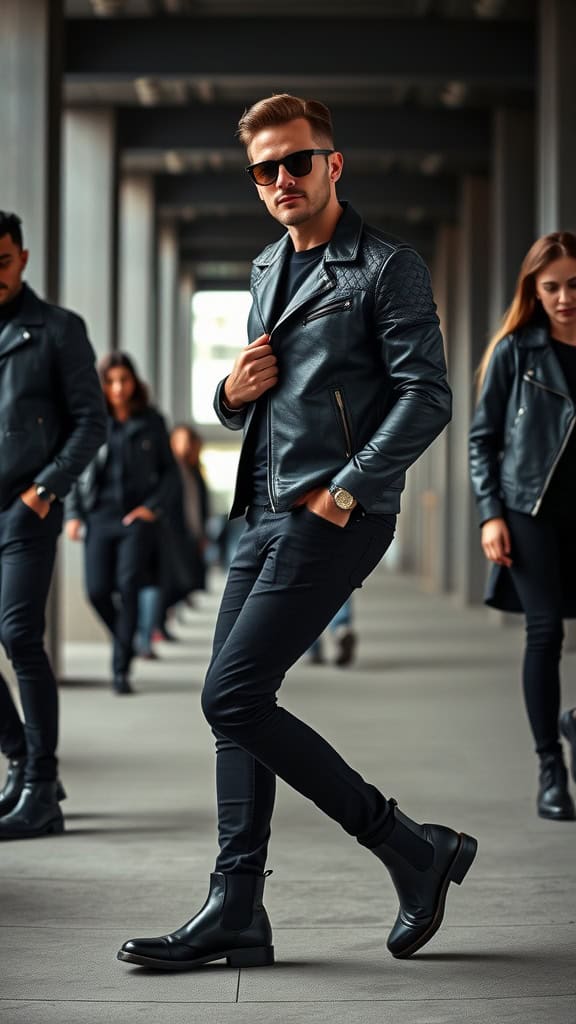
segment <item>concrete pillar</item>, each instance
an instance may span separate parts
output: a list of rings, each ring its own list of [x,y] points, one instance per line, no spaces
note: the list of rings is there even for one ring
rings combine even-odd
[[[155,250],[155,209],[153,180],[151,176],[130,174],[122,177],[119,195],[119,318],[118,347],[134,357],[139,373],[151,385],[152,391],[156,393]]]
[[[454,484],[450,470],[452,433],[449,427],[440,436],[432,447],[428,456],[430,463],[430,484],[424,505],[427,519],[425,530],[428,544],[425,566],[430,588],[437,591],[447,592],[455,588],[452,512],[454,505]],[[449,380],[453,387],[452,368],[454,350],[459,341],[456,331],[457,289],[454,284],[458,278],[458,260],[460,249],[460,232],[456,226],[445,224],[440,226],[436,234],[432,276],[434,294],[444,340]]]
[[[23,220],[25,244],[30,250],[30,261],[26,276],[28,282],[42,297],[58,301],[58,262],[60,182],[61,46],[63,18],[61,0],[2,0],[0,19],[0,76],[2,100],[0,104],[0,156],[1,208],[17,213]]]
[[[117,307],[117,172],[116,117],[114,111],[106,109],[70,109],[65,111],[63,121],[62,274],[62,303],[85,318],[90,338],[98,358],[115,347]],[[60,597],[62,634],[65,642],[97,642],[106,639],[104,632],[84,596],[84,545],[64,540],[61,546],[62,584]]]
[[[116,118],[113,110],[70,109],[65,112],[63,123],[62,303],[79,312],[87,322],[91,340],[99,358],[115,347],[117,292],[117,193]]]
[[[490,192],[488,180],[471,175],[463,180],[460,204],[460,237],[458,257],[457,304],[453,342],[450,347],[451,381],[454,393],[454,410],[450,433],[450,459],[451,505],[449,513],[452,535],[453,583],[456,593],[465,604],[482,601],[486,571],[485,561],[480,548],[478,529],[468,467],[468,433],[475,402],[475,371],[488,338],[490,223]]]
[[[192,414],[191,396],[192,392],[192,300],[195,289],[195,280],[193,272],[189,268],[181,267],[178,284],[178,298],[177,343],[174,360],[174,382],[173,409],[174,421],[190,421]]]
[[[576,230],[576,191],[574,185],[576,178],[576,65],[574,58],[574,41],[576,37],[576,5],[573,0],[540,0],[540,20],[539,29],[540,51],[538,87],[538,235],[560,230]]]
[[[158,232],[158,336],[159,343],[158,356],[158,385],[155,398],[170,422],[174,423],[175,396],[180,385],[177,378],[178,356],[178,240],[177,225],[170,223],[160,224]]]
[[[490,330],[496,329],[512,299],[521,263],[536,236],[535,189],[535,167],[536,163],[534,117],[532,111],[500,109],[494,115],[492,167],[492,212]]]

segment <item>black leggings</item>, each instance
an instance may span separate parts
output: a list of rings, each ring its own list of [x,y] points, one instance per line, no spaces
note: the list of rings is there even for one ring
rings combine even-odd
[[[572,521],[547,513],[535,517],[507,509],[506,517],[511,533],[513,563],[511,574],[526,616],[526,643],[523,667],[523,684],[526,707],[538,754],[558,752],[560,748],[558,725],[560,706],[560,677],[559,668],[564,634],[563,627],[563,607],[568,584],[573,586],[576,567],[576,533]]]

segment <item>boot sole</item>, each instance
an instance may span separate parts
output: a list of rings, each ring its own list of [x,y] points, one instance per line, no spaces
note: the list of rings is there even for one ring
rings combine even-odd
[[[205,964],[220,960],[226,959],[228,966],[233,968],[270,966],[274,964],[274,946],[222,951],[206,956],[183,962],[161,960],[132,953],[121,950],[117,953],[117,960],[145,967],[170,971],[178,971],[192,970]]]
[[[436,912],[427,930],[410,946],[399,952],[390,951],[396,959],[407,959],[420,949],[431,939],[441,926],[444,917],[445,905],[449,884],[452,882],[461,885],[476,856],[478,844],[476,839],[466,834],[460,834],[460,844],[447,872],[440,894]]]
[[[541,819],[551,821],[574,821],[576,818],[576,814],[574,809],[554,813],[538,810],[538,815]]]
[[[60,819],[55,819],[41,829],[28,831],[24,832],[16,830],[12,833],[8,831],[0,831],[0,841],[5,840],[13,840],[37,838],[47,836],[62,835],[65,830],[64,821]]]

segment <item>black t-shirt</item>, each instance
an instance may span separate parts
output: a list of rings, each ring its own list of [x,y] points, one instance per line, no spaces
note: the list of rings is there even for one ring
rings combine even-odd
[[[573,508],[576,503],[576,427],[573,429],[565,449],[557,465],[544,497],[541,512],[566,512],[568,504]],[[551,345],[563,371],[572,401],[576,404],[576,346],[551,338]]]
[[[257,402],[247,441],[252,447],[252,489],[251,504],[265,506],[270,502],[267,479],[268,460],[267,427],[268,392],[265,392]],[[310,249],[300,252],[293,250],[284,265],[276,299],[272,322],[276,323],[289,303],[314,269],[322,260],[328,242]]]

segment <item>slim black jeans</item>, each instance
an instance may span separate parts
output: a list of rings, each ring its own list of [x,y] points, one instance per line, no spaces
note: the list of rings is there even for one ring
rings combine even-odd
[[[339,608],[381,560],[394,535],[395,516],[367,516],[357,510],[343,529],[303,508],[282,514],[253,507],[247,514],[247,524],[231,566],[216,625],[213,652],[202,697],[203,710],[216,735],[217,787],[220,850],[215,869],[228,873],[262,873],[265,866],[277,775],[313,802],[365,846],[376,846],[389,831],[390,802],[373,786],[363,780],[318,733],[277,704],[277,694],[287,670],[305,653]]]
[[[54,780],[57,776],[58,708],[58,694],[56,681],[44,647],[45,608],[52,576],[58,537],[62,526],[63,510],[60,503],[53,503],[46,518],[42,519],[18,498],[8,508],[0,512],[0,639],[14,668],[18,683],[24,718],[22,723],[5,680],[0,675],[0,749],[7,758],[26,758],[25,780],[29,782]]]
[[[511,535],[513,565],[510,571],[525,613],[526,641],[523,664],[523,688],[526,707],[537,753],[542,754],[560,752],[558,721],[560,708],[560,661],[564,634],[563,627],[563,608],[568,588],[573,589],[576,567],[576,532],[569,513],[563,516],[544,512],[535,517],[507,509],[506,516]]]
[[[111,634],[113,645],[112,668],[115,676],[127,674],[134,654],[133,646],[138,620],[138,593],[143,583],[156,536],[154,523],[138,520],[127,526],[123,525],[119,517],[93,514],[88,519],[85,543],[85,572],[86,588],[89,600]]]

